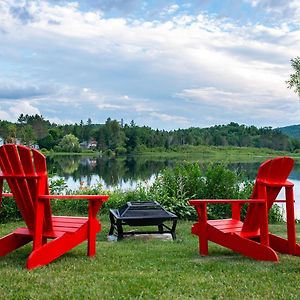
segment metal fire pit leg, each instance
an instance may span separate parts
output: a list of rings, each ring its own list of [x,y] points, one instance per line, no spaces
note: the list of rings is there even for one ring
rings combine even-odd
[[[115,221],[114,217],[112,213],[109,214],[111,225],[109,232],[109,235],[113,235],[114,233],[115,225]]]
[[[123,237],[123,231],[122,222],[121,220],[117,220],[117,228],[118,240],[121,239],[123,239],[124,235]]]
[[[158,227],[159,234],[160,232],[161,234],[164,232],[163,228],[163,224],[159,224]]]
[[[160,234],[167,233],[171,233],[173,241],[174,240],[176,239],[176,234],[175,230],[176,230],[177,219],[173,219],[173,223],[171,228],[165,224],[163,223],[158,225],[158,231]],[[167,230],[165,232],[164,228],[164,226]]]
[[[175,228],[176,230],[177,219],[173,220],[173,225],[171,229],[171,231],[172,239],[175,240],[176,239],[176,235]]]

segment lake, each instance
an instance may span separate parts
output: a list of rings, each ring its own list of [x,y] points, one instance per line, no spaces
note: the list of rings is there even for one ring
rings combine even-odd
[[[110,159],[99,157],[95,158],[82,156],[63,156],[51,156],[47,157],[48,172],[55,178],[63,178],[67,184],[68,188],[73,189],[78,189],[81,185],[88,186],[101,183],[105,189],[112,189],[117,188],[124,189],[134,189],[137,184],[147,185],[151,185],[157,175],[163,168],[170,168],[176,164],[176,162],[184,160],[194,161],[198,161],[204,170],[211,160],[209,157],[202,157],[198,158],[186,156],[183,158],[171,158],[147,156],[134,156]],[[251,179],[255,179],[258,168],[260,164],[266,158],[256,158],[256,162],[228,162],[227,164],[230,169],[239,171],[245,173]],[[295,185],[296,212],[297,218],[300,218],[300,163],[296,162],[294,169],[289,178]]]

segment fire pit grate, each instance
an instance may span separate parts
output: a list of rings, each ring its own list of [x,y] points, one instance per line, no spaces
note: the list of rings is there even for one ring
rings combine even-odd
[[[176,239],[176,235],[175,231],[177,222],[177,216],[174,214],[163,209],[159,203],[155,201],[133,201],[131,202],[127,202],[124,206],[119,209],[110,209],[110,217],[111,225],[109,235],[117,234],[118,240],[123,238],[124,235],[135,234],[155,234],[171,233],[173,240]],[[134,226],[158,226],[158,231],[136,231],[124,232],[123,225]],[[172,228],[163,223],[166,221],[172,221]]]

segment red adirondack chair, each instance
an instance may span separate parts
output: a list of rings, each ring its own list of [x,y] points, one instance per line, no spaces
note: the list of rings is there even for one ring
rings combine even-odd
[[[86,240],[88,241],[88,256],[94,256],[96,251],[96,235],[101,229],[101,225],[96,216],[103,203],[108,200],[108,196],[104,195],[49,195],[48,180],[45,156],[36,150],[28,148],[24,146],[11,144],[7,144],[0,147],[0,165],[2,173],[0,175],[1,202],[3,196],[12,196],[15,200],[27,227],[18,228],[11,233],[0,239],[0,256],[3,256],[33,240],[33,249],[27,260],[27,268],[30,269],[47,264]],[[80,217],[52,216],[50,201],[53,199],[84,199],[88,200],[88,217]],[[11,190],[11,194],[7,194],[3,193],[3,180],[6,180]]]
[[[198,215],[198,222],[193,225],[191,232],[199,237],[199,253],[204,256],[208,254],[208,240],[254,259],[270,261],[278,261],[278,257],[276,251],[283,253],[300,256],[300,245],[296,243],[296,235],[294,211],[294,206],[293,183],[286,181],[293,167],[294,161],[288,157],[279,157],[262,163],[259,169],[251,198],[248,200],[226,200],[222,199],[196,200],[189,200],[189,203],[195,207]],[[275,235],[269,232],[268,223],[268,211],[275,202],[283,202],[286,204],[287,226],[287,239]],[[228,219],[214,220],[207,220],[207,204],[211,204],[226,203],[232,204],[232,218]],[[249,203],[244,222],[240,221],[240,209],[244,203]],[[283,187],[285,190],[285,200],[275,200]]]

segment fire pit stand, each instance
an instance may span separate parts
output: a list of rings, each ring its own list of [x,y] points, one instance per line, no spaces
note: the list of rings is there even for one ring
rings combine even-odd
[[[124,206],[119,209],[110,209],[110,217],[111,225],[109,235],[116,234],[118,239],[122,239],[124,235],[143,234],[157,234],[170,233],[174,241],[176,239],[176,235],[175,231],[177,222],[177,216],[174,214],[163,209],[159,203],[155,201],[134,201],[132,202],[127,202]],[[159,231],[134,231],[124,232],[123,225],[134,226],[157,226]],[[166,221],[172,221],[172,226],[170,227],[163,223]]]

